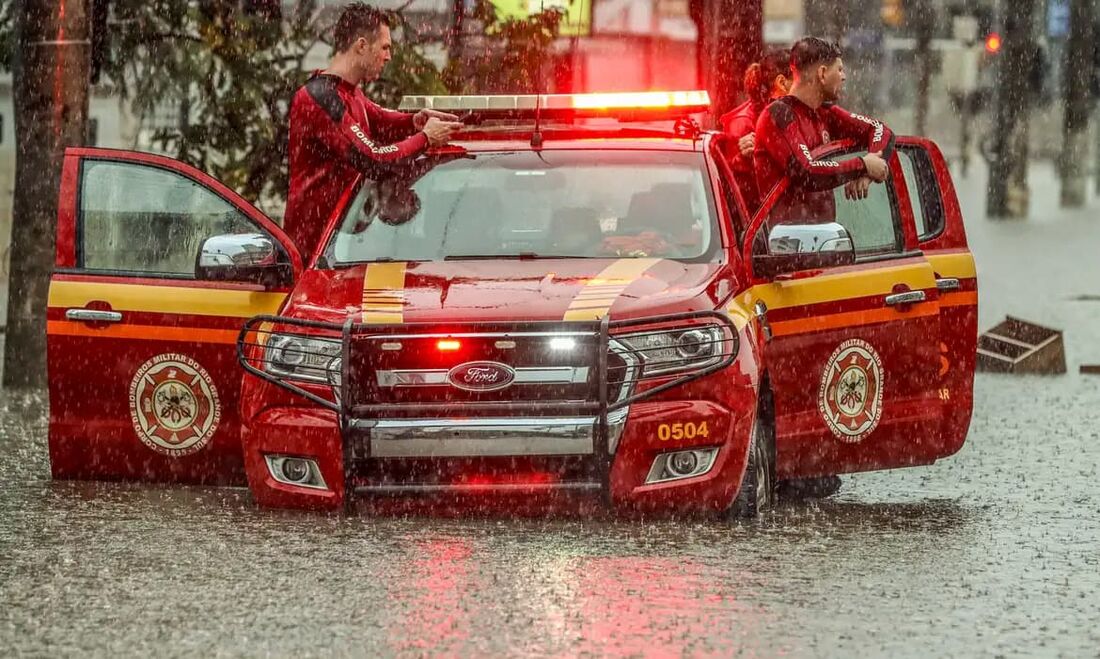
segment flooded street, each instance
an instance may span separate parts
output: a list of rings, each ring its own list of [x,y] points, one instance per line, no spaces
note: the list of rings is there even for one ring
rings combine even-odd
[[[693,520],[632,521],[562,517],[529,520],[489,517],[460,519],[343,517],[274,512],[255,508],[246,490],[50,482],[42,400],[8,393],[0,401],[0,472],[8,476],[0,495],[0,645],[10,654],[245,655],[648,655],[847,656],[858,654],[908,656],[1096,656],[1100,639],[1100,378],[1077,375],[1078,362],[1100,363],[1100,303],[1074,300],[1075,295],[1100,292],[1100,271],[1066,277],[1074,258],[1022,259],[1044,243],[1081,255],[1098,246],[1096,220],[1083,215],[1013,227],[972,220],[969,228],[982,279],[982,329],[1009,313],[1066,327],[1070,374],[1050,379],[979,375],[971,434],[962,452],[933,466],[847,477],[839,495],[821,502],[788,502],[756,521],[735,524]]]
[[[959,455],[932,467],[849,477],[840,495],[823,502],[792,502],[752,523],[677,521],[345,518],[271,512],[254,508],[245,491],[49,482],[43,426],[31,402],[6,398],[0,467],[13,478],[0,497],[0,640],[17,654],[75,653],[180,654],[479,654],[667,653],[819,656],[867,652],[923,656],[931,646],[948,655],[1093,655],[1100,642],[1100,458],[1100,378],[1014,379],[979,377],[976,415],[970,440]]]

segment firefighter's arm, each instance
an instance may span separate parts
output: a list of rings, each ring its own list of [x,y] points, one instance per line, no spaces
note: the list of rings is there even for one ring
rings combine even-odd
[[[881,152],[882,158],[888,161],[893,154],[895,139],[893,132],[882,122],[856,113],[852,113],[836,105],[827,105],[826,119],[831,135],[836,139],[852,138],[865,145],[868,153]]]
[[[417,132],[397,143],[386,145],[378,144],[368,133],[369,128],[360,125],[349,113],[343,100],[332,85],[323,78],[317,78],[306,86],[312,105],[310,123],[316,127],[313,137],[328,151],[336,157],[345,159],[355,168],[371,177],[377,177],[409,163],[428,147],[428,138],[424,132]]]
[[[387,109],[367,100],[364,104],[369,119],[373,134],[383,141],[391,142],[406,138],[415,133],[419,130],[414,121],[416,115]]]
[[[758,122],[756,134],[758,148],[763,148],[775,162],[782,165],[793,183],[806,190],[814,191],[829,190],[862,176],[867,172],[863,160],[855,159],[840,161],[813,158],[809,148],[802,139],[797,124],[797,119],[790,107],[783,103],[778,102],[770,104]]]

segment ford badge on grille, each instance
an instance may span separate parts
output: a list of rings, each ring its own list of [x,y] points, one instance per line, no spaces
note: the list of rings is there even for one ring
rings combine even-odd
[[[488,361],[475,361],[461,364],[451,369],[448,374],[448,380],[453,387],[469,391],[491,391],[498,390],[508,387],[515,379],[515,371],[511,367],[501,363]]]

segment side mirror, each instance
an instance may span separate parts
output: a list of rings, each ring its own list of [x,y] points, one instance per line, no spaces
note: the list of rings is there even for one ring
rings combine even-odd
[[[756,275],[767,278],[803,270],[820,269],[854,264],[856,260],[855,249],[847,230],[837,222],[807,225],[797,224],[783,224],[775,226],[769,234],[767,253],[753,254],[753,269]]]
[[[234,234],[213,236],[202,242],[196,262],[195,274],[198,280],[257,283],[271,289],[292,283],[293,273],[291,264],[280,258],[280,251],[271,238],[264,234],[254,233],[250,234]]]

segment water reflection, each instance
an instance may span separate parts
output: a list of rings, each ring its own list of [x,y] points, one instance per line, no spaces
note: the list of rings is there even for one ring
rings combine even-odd
[[[901,655],[934,644],[952,654],[1019,649],[1042,641],[1063,654],[1081,654],[1096,646],[1085,632],[1100,618],[1095,548],[1100,538],[1100,511],[1086,503],[1100,497],[1094,419],[1077,429],[1042,423],[1045,445],[1027,439],[1035,425],[978,413],[970,445],[958,456],[936,467],[851,477],[838,496],[822,502],[788,502],[761,519],[734,523],[696,519],[622,519],[594,510],[564,510],[523,519],[484,506],[442,517],[402,510],[347,516],[262,510],[253,505],[245,489],[50,482],[41,401],[0,397],[0,471],[14,476],[0,492],[0,642],[17,655],[69,651],[216,654],[245,650],[258,654],[468,655],[472,654],[809,655],[864,652]],[[1027,386],[998,380],[996,390],[979,390],[979,396],[1026,400]],[[1060,408],[1092,409],[1055,383],[1038,402],[1057,398]],[[1045,408],[1019,411],[1032,420],[1055,412]]]

